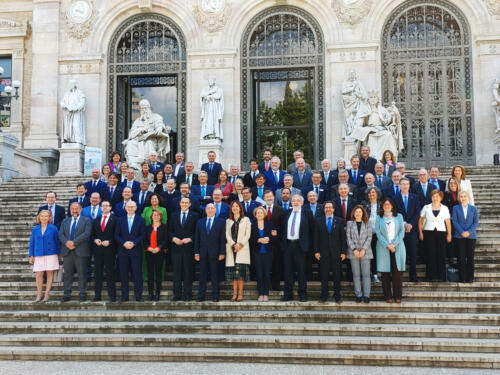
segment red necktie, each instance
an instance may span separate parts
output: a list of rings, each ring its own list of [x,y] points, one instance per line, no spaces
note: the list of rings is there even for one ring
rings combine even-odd
[[[344,223],[348,222],[347,221],[346,216],[346,210],[345,199],[342,199],[342,214]]]
[[[267,220],[270,221],[271,221],[271,215],[272,217],[271,209],[268,205],[267,216]]]
[[[54,222],[52,212],[52,205],[49,206],[50,217],[51,219],[50,218],[50,223],[53,224]]]
[[[107,216],[103,216],[103,220],[101,224],[101,231],[104,232],[107,218]]]
[[[266,161],[266,167],[265,168],[267,172],[269,169],[269,161]]]

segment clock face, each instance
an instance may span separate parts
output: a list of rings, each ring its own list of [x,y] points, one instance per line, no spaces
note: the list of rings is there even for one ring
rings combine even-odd
[[[92,7],[91,7],[90,3],[84,0],[80,0],[72,3],[69,10],[68,14],[71,21],[78,24],[83,23],[89,19],[91,15],[92,11]]]

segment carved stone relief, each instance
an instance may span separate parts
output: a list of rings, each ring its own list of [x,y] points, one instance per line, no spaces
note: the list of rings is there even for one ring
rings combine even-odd
[[[499,19],[500,19],[500,1],[498,0],[485,0],[486,6],[487,7],[490,14],[495,17]]]
[[[193,7],[193,13],[199,26],[205,29],[211,33],[222,30],[223,29],[231,13],[231,6],[227,2],[227,0],[198,0],[198,4]]]
[[[82,43],[89,37],[93,29],[98,13],[94,6],[93,2],[88,0],[76,0],[72,1],[64,12],[66,27],[66,31],[69,37]]]
[[[332,0],[332,6],[340,22],[353,26],[361,22],[367,15],[371,9],[374,0]]]

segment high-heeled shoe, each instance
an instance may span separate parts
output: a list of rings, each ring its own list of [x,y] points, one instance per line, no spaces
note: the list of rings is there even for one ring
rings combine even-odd
[[[235,302],[237,299],[238,298],[237,294],[234,294],[231,300],[231,302]]]
[[[241,295],[239,295],[237,299],[237,302],[242,302],[243,300],[243,296]]]
[[[45,296],[43,300],[44,303],[48,302],[50,298],[49,296]]]
[[[37,296],[35,300],[32,302],[36,303],[39,303],[42,299],[42,295],[38,296]]]

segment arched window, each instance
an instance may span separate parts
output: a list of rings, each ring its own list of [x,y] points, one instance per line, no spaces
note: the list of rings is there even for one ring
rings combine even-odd
[[[243,165],[267,148],[282,159],[282,168],[293,162],[293,151],[299,149],[304,152],[306,160],[314,166],[324,157],[324,51],[323,37],[318,24],[307,12],[293,6],[278,6],[265,10],[252,19],[244,32],[241,45],[241,70],[242,86],[241,119],[241,158]]]
[[[461,11],[447,1],[435,0],[430,2],[416,1],[408,1],[395,9],[385,24],[382,37],[382,79],[383,99],[385,106],[395,102],[402,115],[403,135],[405,147],[399,157],[411,167],[428,167],[432,165],[471,164],[475,163],[474,150],[471,43],[469,27]]]
[[[112,38],[109,49],[108,78],[108,153],[114,150],[123,151],[122,141],[128,137],[128,131],[135,119],[139,116],[138,103],[143,97],[150,101],[153,111],[160,114],[164,119],[165,124],[173,129],[171,136],[171,153],[174,154],[176,150],[186,151],[186,46],[184,36],[178,26],[167,17],[157,14],[140,14],[129,19],[120,25]]]

